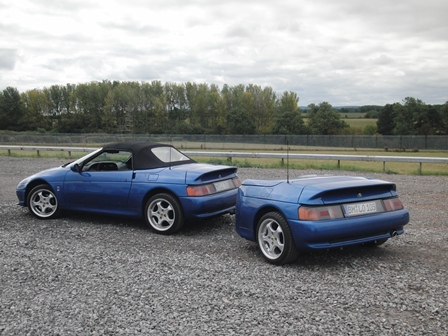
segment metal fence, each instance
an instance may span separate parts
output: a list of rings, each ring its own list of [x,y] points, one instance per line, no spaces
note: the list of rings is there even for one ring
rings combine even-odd
[[[372,135],[212,135],[206,134],[194,135],[188,134],[184,135],[174,134],[169,135],[149,134],[85,134],[36,133],[14,132],[0,132],[0,144],[33,145],[66,145],[73,146],[100,145],[108,143],[126,141],[150,141],[166,143],[170,143],[180,148],[221,149],[233,149],[284,150],[286,146],[293,147],[326,147],[360,149],[413,150],[448,150],[448,136],[394,136]]]

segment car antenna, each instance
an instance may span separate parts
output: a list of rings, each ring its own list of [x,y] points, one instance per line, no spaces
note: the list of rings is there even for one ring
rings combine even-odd
[[[171,161],[172,149],[173,148],[169,147],[169,170],[171,170]],[[171,139],[170,141],[170,147],[171,145]]]
[[[287,160],[286,166],[287,174],[287,183],[289,183],[289,142],[287,138],[286,138]]]

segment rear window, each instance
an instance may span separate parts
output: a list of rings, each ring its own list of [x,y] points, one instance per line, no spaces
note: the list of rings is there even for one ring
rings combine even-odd
[[[156,147],[151,149],[151,150],[156,157],[163,162],[167,163],[172,162],[184,161],[188,161],[191,159],[186,156],[174,148],[170,147]]]

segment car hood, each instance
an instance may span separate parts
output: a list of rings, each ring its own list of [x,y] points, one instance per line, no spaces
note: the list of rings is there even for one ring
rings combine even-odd
[[[285,180],[245,180],[241,186],[244,190],[244,196],[271,199],[286,202],[314,205],[321,204],[331,204],[343,202],[350,202],[381,198],[396,196],[396,185],[390,182],[362,177],[344,176],[312,175],[308,175],[293,179],[288,182]]]
[[[44,170],[30,176],[21,181],[19,184],[23,184],[28,182],[29,181],[40,178],[44,179],[47,181],[57,180],[61,179],[65,176],[69,169],[61,166],[62,167],[57,167]]]

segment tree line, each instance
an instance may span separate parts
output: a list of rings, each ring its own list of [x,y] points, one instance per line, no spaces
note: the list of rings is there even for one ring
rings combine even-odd
[[[288,90],[279,95],[270,87],[263,87],[251,84],[231,86],[225,85],[221,88],[214,84],[198,83],[163,83],[159,81],[145,82],[123,82],[106,80],[79,84],[55,85],[41,89],[35,89],[20,93],[16,88],[8,87],[0,92],[0,130],[69,133],[121,133],[144,134],[343,134],[373,134],[377,133],[386,135],[441,134],[448,134],[448,102],[442,105],[428,105],[416,98],[408,97],[401,103],[388,104],[384,106],[363,106],[355,108],[342,108],[338,110],[329,103],[310,104],[302,113],[298,105],[299,98],[296,93]],[[363,112],[368,117],[378,118],[377,127],[370,125],[362,129],[351,128],[341,117],[341,112],[355,112]]]

